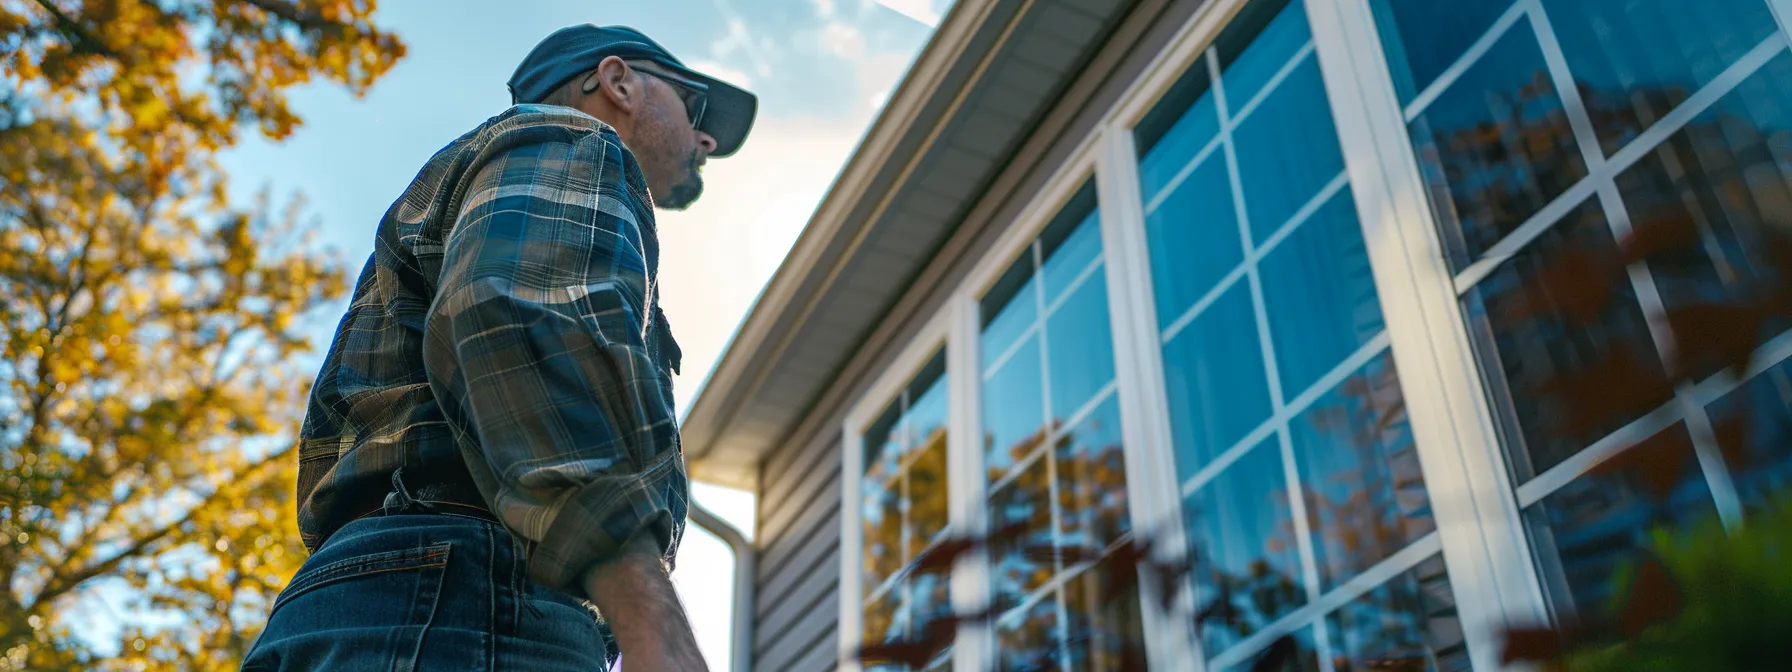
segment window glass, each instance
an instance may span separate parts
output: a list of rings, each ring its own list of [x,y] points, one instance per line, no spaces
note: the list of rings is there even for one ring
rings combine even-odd
[[[1092,179],[1084,184],[1021,253],[1021,259],[980,303],[984,314],[1001,316],[985,324],[984,340],[1000,340],[1024,332],[1017,350],[984,377],[982,395],[987,445],[993,599],[1003,668],[1047,664],[1075,670],[1096,669],[1143,647],[1137,595],[1112,602],[1097,601],[1074,586],[1098,580],[1106,570],[1093,569],[1087,559],[1105,557],[1125,542],[1130,529],[1124,455],[1099,211]],[[1043,309],[1011,309],[1020,302],[1034,302]],[[1004,322],[1012,316],[1024,316],[1027,321]]]
[[[1247,4],[1134,130],[1140,153],[1141,191],[1174,460],[1192,555],[1197,559],[1195,593],[1207,616],[1197,627],[1209,660],[1240,661],[1260,655],[1265,628],[1303,633],[1301,667],[1320,669],[1313,639],[1325,614],[1302,607],[1315,598],[1335,605],[1347,581],[1365,574],[1398,578],[1425,557],[1407,549],[1435,541],[1433,516],[1386,331],[1367,243],[1303,2],[1258,0]]]
[[[1371,5],[1400,101],[1403,106],[1432,84],[1496,23],[1497,19],[1514,4],[1513,0],[1371,0]]]
[[[1313,404],[1290,427],[1303,496],[1313,523],[1313,546],[1323,590],[1333,589],[1437,529],[1391,354],[1383,353]]]
[[[862,436],[867,458],[861,482],[861,574],[863,642],[874,643],[915,638],[932,619],[948,617],[950,608],[945,575],[916,570],[914,562],[946,533],[949,520],[949,495],[947,487],[947,408],[944,352],[935,355],[885,409]]]
[[[1345,672],[1380,670],[1434,670],[1438,672],[1468,671],[1471,667],[1456,604],[1442,557],[1434,556],[1347,604],[1327,617],[1334,671]]]

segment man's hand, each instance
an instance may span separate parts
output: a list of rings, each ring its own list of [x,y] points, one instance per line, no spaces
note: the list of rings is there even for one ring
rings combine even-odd
[[[613,560],[591,567],[582,578],[582,586],[611,627],[624,658],[623,672],[706,672],[708,668],[697,648],[692,630],[655,546],[648,535],[640,534],[631,539]]]

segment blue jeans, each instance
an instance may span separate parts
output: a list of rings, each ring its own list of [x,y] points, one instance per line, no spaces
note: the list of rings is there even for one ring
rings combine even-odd
[[[244,660],[244,671],[328,670],[333,672],[475,670],[599,671],[609,669],[616,649],[608,631],[585,602],[527,580],[523,549],[508,531],[491,521],[445,513],[415,513],[358,519],[337,531],[308,559],[275,601],[266,627]]]

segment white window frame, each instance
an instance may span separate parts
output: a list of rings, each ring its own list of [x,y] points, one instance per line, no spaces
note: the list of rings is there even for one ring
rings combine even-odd
[[[1521,512],[1524,503],[1504,455],[1497,422],[1449,266],[1368,0],[1291,0],[1304,5],[1363,232],[1387,333],[1437,527],[1437,547],[1445,558],[1471,663],[1478,669],[1498,670],[1503,628],[1548,623],[1547,605]],[[1249,0],[1209,0],[1189,17],[1174,36],[1030,199],[915,338],[851,409],[844,426],[840,618],[841,670],[861,669],[851,658],[861,627],[859,500],[864,430],[944,343],[949,397],[948,478],[952,529],[975,534],[988,528],[982,449],[979,300],[1091,176],[1096,184],[1127,476],[1128,510],[1134,532],[1156,534],[1162,559],[1171,559],[1185,547],[1164,373],[1132,129],[1188,67],[1200,67],[1204,52]],[[1156,606],[1163,587],[1141,576],[1141,616],[1151,669],[1205,669],[1207,657],[1191,624],[1167,620]],[[1792,332],[1770,341],[1743,380],[1709,380],[1681,392],[1685,408],[1702,407],[1792,354]],[[960,612],[986,607],[990,583],[986,557],[961,563],[952,574],[952,603]],[[993,625],[964,625],[955,644],[953,666],[964,671],[993,668]],[[1593,445],[1559,471],[1580,474],[1613,451]],[[1785,32],[1792,39],[1792,0],[1765,0]],[[1520,0],[1513,11],[1535,20],[1536,0]],[[1198,599],[1184,585],[1177,600],[1186,614]],[[1328,612],[1337,604],[1308,605]]]
[[[848,414],[842,426],[842,495],[840,520],[839,641],[838,666],[843,671],[861,670],[855,655],[861,639],[863,599],[860,565],[863,557],[863,529],[858,515],[863,505],[864,433],[928,362],[945,347],[948,415],[947,462],[949,529],[961,530],[959,479],[962,471],[953,455],[963,451],[964,437],[956,420],[958,401],[953,387],[954,365],[948,339],[949,315],[943,311],[933,317],[899,353],[893,363],[881,373]],[[957,607],[960,591],[955,571],[950,597]]]

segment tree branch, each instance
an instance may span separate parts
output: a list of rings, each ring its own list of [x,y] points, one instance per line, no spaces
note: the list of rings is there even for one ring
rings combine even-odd
[[[57,30],[69,38],[71,43],[78,51],[97,54],[110,58],[117,58],[117,53],[106,46],[104,42],[88,31],[75,20],[49,0],[36,0],[37,4],[50,14],[56,23]]]
[[[32,610],[67,593],[87,581],[112,571],[123,562],[139,555],[189,522],[224,495],[233,491],[235,485],[245,480],[247,476],[289,456],[296,447],[296,443],[283,450],[272,453],[242,471],[240,475],[226,481],[226,485],[215,489],[178,519],[156,529],[135,541],[132,545],[104,560],[89,565],[77,571],[66,573],[59,569],[53,572],[40,592],[34,596],[27,610]]]
[[[278,0],[238,0],[238,1],[310,30],[322,32],[334,32],[346,34],[352,31],[352,26],[333,21],[314,11],[304,9],[294,4]]]

